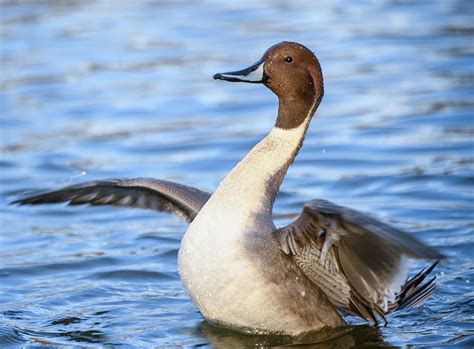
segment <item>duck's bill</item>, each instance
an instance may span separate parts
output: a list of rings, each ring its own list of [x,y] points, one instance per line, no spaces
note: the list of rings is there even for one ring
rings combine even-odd
[[[238,82],[259,83],[265,83],[268,79],[265,73],[263,68],[264,62],[259,60],[258,62],[247,68],[239,71],[222,73],[215,74],[212,78],[233,82]]]

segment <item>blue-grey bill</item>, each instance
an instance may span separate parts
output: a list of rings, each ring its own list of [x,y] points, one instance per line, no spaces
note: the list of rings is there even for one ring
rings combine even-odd
[[[213,76],[214,79],[218,79],[233,82],[263,83],[266,82],[267,78],[264,72],[264,61],[259,61],[249,67],[239,71],[222,73],[218,73]]]

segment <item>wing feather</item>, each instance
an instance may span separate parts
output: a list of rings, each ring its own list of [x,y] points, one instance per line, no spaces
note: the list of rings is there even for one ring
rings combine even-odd
[[[445,257],[433,249],[425,245],[402,231],[392,227],[362,213],[321,200],[313,200],[306,203],[302,213],[294,222],[276,231],[275,236],[285,254],[293,256],[295,262],[312,281],[323,290],[333,303],[367,320],[377,321],[378,315],[385,320],[384,315],[398,309],[413,307],[421,304],[431,295],[435,286],[433,279],[422,285],[421,283],[435,265],[406,282],[406,258],[439,259]]]
[[[22,205],[33,204],[46,204],[66,202],[70,205],[81,205],[85,204],[94,205],[109,205],[149,209],[168,212],[175,213],[191,222],[210,197],[210,194],[195,188],[168,181],[145,178],[138,178],[136,179],[114,179],[99,181],[94,181],[66,187],[58,190],[36,195],[26,197],[13,201],[12,204],[18,204]]]

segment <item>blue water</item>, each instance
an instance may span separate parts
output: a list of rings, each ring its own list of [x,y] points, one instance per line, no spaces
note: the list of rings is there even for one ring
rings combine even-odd
[[[325,77],[326,94],[301,152],[291,168],[276,203],[277,226],[290,222],[289,214],[297,214],[307,199],[323,198],[367,212],[407,231],[450,257],[437,268],[439,288],[422,308],[397,313],[389,318],[389,327],[375,328],[353,320],[346,328],[323,332],[307,340],[316,348],[474,346],[474,233],[474,156],[474,7],[471,1],[245,1],[228,3],[217,1],[6,1],[0,1],[1,74],[0,79],[1,150],[0,169],[0,346],[47,348],[63,345],[93,347],[120,345],[140,347],[213,346],[220,348],[293,343],[292,338],[247,336],[207,325],[185,292],[176,269],[177,252],[186,224],[172,216],[141,210],[107,207],[15,207],[7,204],[22,194],[100,178],[155,177],[176,181],[212,191],[229,170],[272,128],[276,111],[276,97],[260,85],[226,83],[212,80],[213,73],[243,68],[256,61],[269,46],[284,40],[298,41],[313,49],[320,59]],[[415,262],[412,272],[424,266],[423,262]]]

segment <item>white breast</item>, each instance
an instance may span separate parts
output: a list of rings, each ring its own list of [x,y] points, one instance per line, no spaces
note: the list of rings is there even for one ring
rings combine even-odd
[[[182,240],[178,262],[180,274],[185,286],[193,300],[206,318],[212,321],[233,326],[280,330],[289,328],[297,321],[283,306],[274,302],[275,286],[265,281],[256,267],[256,261],[249,258],[246,245],[251,237],[261,236],[270,238],[275,228],[272,218],[272,205],[279,186],[275,179],[293,157],[305,130],[304,124],[301,129],[285,130],[275,129],[250,152],[223,181],[192,223]]]

